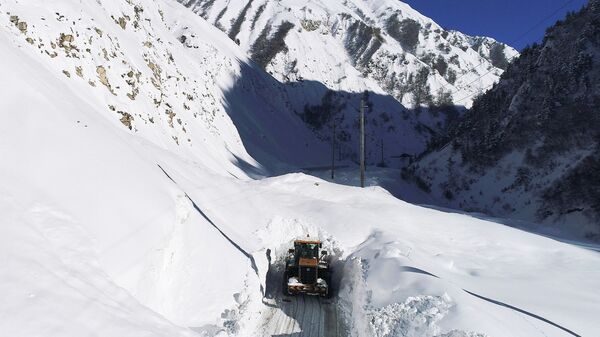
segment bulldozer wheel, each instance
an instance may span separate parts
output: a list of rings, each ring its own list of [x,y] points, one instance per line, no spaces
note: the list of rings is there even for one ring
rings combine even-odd
[[[289,292],[288,285],[288,280],[289,278],[287,270],[283,275],[282,286],[282,292],[284,296],[291,296],[291,293]]]
[[[334,293],[333,285],[331,281],[332,277],[331,276],[331,271],[328,271],[327,275],[325,279],[326,282],[328,287],[327,289],[327,293],[324,296],[325,298],[330,299],[333,297],[333,291]]]

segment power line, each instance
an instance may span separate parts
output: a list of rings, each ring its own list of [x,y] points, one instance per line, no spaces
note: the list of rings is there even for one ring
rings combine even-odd
[[[454,103],[458,103],[463,101],[469,98],[479,94],[481,92],[475,92],[458,100],[454,100]],[[481,91],[486,91],[494,86],[494,84],[492,84],[492,85],[485,88]]]
[[[510,43],[513,44],[521,40],[522,39],[534,30],[540,25],[542,24],[549,19],[553,17],[557,14],[563,9],[575,1],[576,0],[570,0],[565,3],[559,8],[557,9],[551,14],[541,20],[535,25],[520,36],[515,40]]]
[[[534,25],[515,39],[509,42],[509,45],[512,45],[521,40],[545,22],[553,17],[566,7],[574,2],[576,0],[568,0],[562,5],[550,14],[539,21]],[[471,68],[465,73],[459,76],[455,81],[455,82],[467,75],[473,70],[488,62],[484,61]],[[481,79],[492,72],[496,68],[494,67],[482,75],[479,76],[474,80],[465,85],[467,87]],[[454,100],[454,103],[460,102],[477,94],[475,93],[463,98],[459,100]],[[448,82],[444,85],[442,85],[442,89],[445,89],[449,83]],[[518,57],[514,56],[509,62],[511,62]],[[454,94],[458,92],[458,89],[451,93]],[[493,85],[483,89],[486,90],[493,86]]]
[[[360,137],[359,141],[360,145],[360,184],[363,189],[365,186],[365,116],[364,112],[365,106],[364,99],[361,99],[360,119]]]
[[[479,92],[475,92],[458,100],[453,100],[453,103],[458,103],[463,101],[469,98],[478,94],[479,94]],[[490,70],[477,79],[467,84],[467,86],[477,81],[491,72],[494,69]],[[485,91],[493,87],[496,83],[492,83],[492,84],[482,89],[482,91]],[[514,56],[509,62],[511,62],[517,58],[518,58],[518,56]]]

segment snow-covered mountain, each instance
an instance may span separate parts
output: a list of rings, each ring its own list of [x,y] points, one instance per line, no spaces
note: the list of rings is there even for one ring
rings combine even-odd
[[[379,143],[383,142],[389,150],[384,161],[389,161],[389,155],[416,154],[422,151],[431,137],[443,131],[448,119],[455,119],[457,112],[451,105],[470,106],[474,96],[486,90],[495,82],[517,52],[512,48],[488,38],[467,36],[459,32],[445,30],[429,18],[422,15],[403,2],[394,0],[272,1],[260,0],[179,0],[185,5],[227,34],[260,66],[289,88],[299,89],[290,93],[291,107],[322,139],[330,139],[334,122],[338,131],[337,141],[340,146],[340,158],[356,159],[357,116],[362,92],[369,92],[367,123],[367,161],[372,164],[380,163]],[[297,103],[297,95],[313,94]],[[423,112],[420,108],[430,106],[432,110]],[[185,41],[188,35],[182,35],[181,39]]]
[[[432,146],[429,153],[404,174],[419,182],[420,186],[439,197],[439,204],[501,216],[559,225],[569,231],[597,238],[600,233],[600,187],[597,175],[600,161],[600,114],[597,106],[600,100],[600,2],[593,0],[580,12],[571,14],[548,30],[543,43],[524,50],[520,58],[510,66],[496,86],[475,103],[462,122],[451,131],[451,136],[440,140],[437,147]]]
[[[323,83],[331,90],[361,91],[382,89],[407,106],[430,103],[430,98],[434,100],[440,90],[448,94],[458,105],[470,105],[473,97],[461,98],[484,90],[496,81],[507,65],[506,61],[518,55],[515,50],[490,38],[468,36],[456,31],[448,31],[402,2],[393,0],[345,0],[323,1],[209,0],[179,0],[185,5],[226,33],[251,55],[253,59],[279,80],[286,82],[313,80]],[[416,92],[419,85],[424,89],[422,93]]]
[[[174,9],[162,10],[156,3],[112,2],[75,6],[68,2],[58,2],[56,9],[44,11],[34,5],[6,2],[3,6],[4,33],[7,41],[13,41],[25,52],[36,56],[35,60],[53,73],[60,73],[65,83],[80,97],[100,113],[108,122],[141,139],[150,140],[169,150],[194,159],[201,150],[204,163],[215,170],[222,171],[221,163],[233,157],[254,166],[260,166],[245,151],[238,131],[228,115],[231,111],[227,105],[256,103],[257,88],[270,88],[274,82],[260,70],[255,71],[234,43],[220,38],[220,32],[191,15],[177,4],[162,4]],[[310,142],[311,137],[301,134],[306,129],[297,117],[286,113],[275,89],[268,92],[269,101],[263,100],[256,114],[249,116],[245,110],[235,110],[239,118],[261,130],[253,139],[269,139],[268,145],[285,142],[276,128],[267,126],[286,124],[298,137]],[[227,96],[230,88],[238,84],[248,95],[237,93],[235,102]],[[286,142],[284,151],[296,151],[306,145]],[[190,35],[189,39],[184,46],[177,39],[184,32]],[[224,144],[218,147],[204,145],[212,141]],[[243,71],[247,82],[236,81]],[[238,174],[241,169],[227,168],[233,174]],[[79,119],[77,124],[86,125],[85,121]],[[271,153],[278,154],[273,147]]]
[[[597,252],[510,228],[496,223],[411,205],[397,199],[379,187],[361,189],[329,183],[300,173],[264,178],[264,172],[319,163],[329,150],[294,112],[294,107],[320,103],[327,86],[314,80],[312,87],[282,83],[267,75],[227,35],[174,0],[31,1],[9,0],[0,3],[0,228],[0,336],[126,336],[269,336],[275,318],[287,315],[264,299],[269,268],[266,252],[270,248],[274,263],[282,258],[293,239],[309,234],[321,238],[337,263],[340,298],[324,305],[339,313],[339,322],[354,336],[535,336],[563,336],[566,330],[588,337],[600,329],[596,317],[600,306]],[[420,119],[409,117],[403,125],[409,138]],[[290,321],[290,335],[314,331]],[[393,108],[400,104],[390,96],[376,98]],[[363,94],[348,90],[349,103],[359,101]]]

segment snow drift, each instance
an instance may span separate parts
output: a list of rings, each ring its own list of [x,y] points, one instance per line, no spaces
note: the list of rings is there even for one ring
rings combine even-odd
[[[359,189],[337,185],[297,173],[255,180],[268,168],[310,163],[319,154],[319,140],[296,156],[283,152],[305,147],[305,131],[296,116],[267,109],[259,94],[249,101],[255,86],[247,82],[248,92],[237,101],[226,95],[244,69],[256,72],[252,79],[267,88],[271,84],[221,32],[177,3],[161,1],[100,1],[79,3],[57,0],[43,4],[8,1],[0,3],[0,71],[0,200],[0,331],[12,336],[130,336],[257,335],[261,317],[266,248],[278,248],[296,236],[307,234],[327,238],[345,263],[344,292],[348,305],[342,304],[354,336],[413,334],[460,336],[476,333],[497,336],[563,336],[563,329],[472,295],[463,290],[522,309],[586,336],[600,329],[595,319],[600,306],[597,267],[600,257],[594,252],[463,215],[441,212],[404,203],[380,188]],[[251,122],[260,131],[254,139],[247,136],[240,121]],[[228,103],[244,107],[239,116],[229,114]],[[246,149],[262,149],[259,164]],[[191,38],[184,44],[178,39],[184,29]],[[242,102],[262,103],[254,109]]]

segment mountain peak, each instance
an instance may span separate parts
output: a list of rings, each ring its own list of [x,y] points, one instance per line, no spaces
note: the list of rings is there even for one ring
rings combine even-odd
[[[357,91],[368,90],[389,94],[406,106],[411,107],[427,103],[415,98],[414,79],[422,71],[428,72],[425,85],[433,96],[441,90],[449,93],[457,105],[470,106],[474,94],[485,90],[496,81],[509,61],[518,54],[514,49],[489,38],[471,37],[458,32],[445,30],[432,20],[399,1],[309,1],[300,5],[295,1],[279,1],[275,3],[263,0],[241,1],[211,0],[181,0],[179,1],[228,34],[262,66],[275,77],[284,82],[296,81],[305,79],[319,81],[334,90],[340,89]]]

